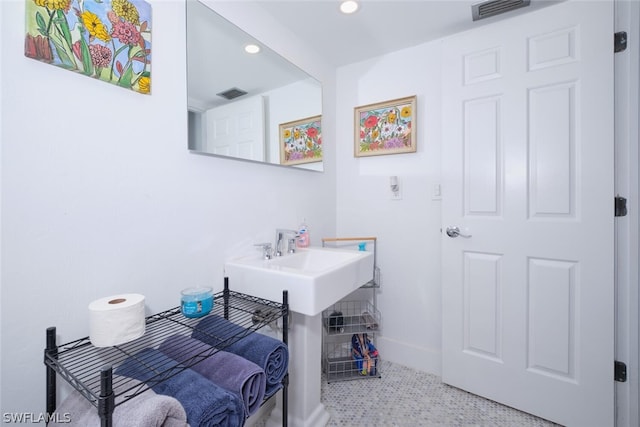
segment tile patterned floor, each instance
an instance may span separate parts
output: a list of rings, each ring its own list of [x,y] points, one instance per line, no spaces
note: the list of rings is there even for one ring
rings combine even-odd
[[[430,427],[481,427],[543,427],[558,426],[553,423],[499,404],[444,384],[440,381],[439,377],[388,362],[382,361],[382,378],[377,378],[327,383],[323,378],[322,385],[322,401],[331,416],[328,426],[346,426],[350,427],[369,426],[391,427],[398,426],[415,427],[419,426]]]
[[[559,425],[452,387],[442,383],[439,377],[382,360],[381,378],[371,378],[327,383],[326,378],[322,379],[321,399],[331,417],[327,427],[515,427],[560,427]],[[256,427],[264,427],[267,422],[263,419],[252,425]]]

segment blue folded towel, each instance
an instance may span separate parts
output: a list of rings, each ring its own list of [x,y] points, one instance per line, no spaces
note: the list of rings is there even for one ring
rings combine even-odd
[[[232,393],[214,384],[191,369],[185,369],[180,372],[183,366],[156,349],[147,348],[126,359],[116,370],[116,374],[129,377],[142,381],[148,381],[154,392],[174,397],[182,404],[187,415],[187,421],[191,427],[202,426],[223,426],[227,427],[242,426],[244,422],[244,412],[242,404],[238,397]],[[156,380],[165,380],[160,382]]]
[[[252,333],[248,335],[246,329],[219,316],[213,315],[205,318],[197,324],[191,336],[214,347],[220,347],[224,346],[224,350],[240,356],[262,367],[266,375],[266,388],[265,397],[270,397],[282,387],[282,380],[288,371],[289,354],[287,346],[283,342],[260,333]],[[238,336],[245,336],[232,344],[227,345],[232,338]]]
[[[256,364],[244,358],[229,352],[219,350],[191,367],[195,371],[214,383],[238,395],[244,404],[245,414],[247,418],[258,410],[265,396],[266,384],[266,375],[263,369]],[[158,349],[173,359],[181,363],[187,363],[191,359],[195,361],[201,359],[203,354],[210,354],[213,349],[210,345],[196,339],[181,335],[173,335],[165,340]]]

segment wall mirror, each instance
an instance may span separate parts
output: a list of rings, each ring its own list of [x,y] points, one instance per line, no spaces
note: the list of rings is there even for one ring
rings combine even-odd
[[[279,165],[286,165],[316,171],[323,171],[321,130],[322,88],[321,83],[199,1],[186,0],[187,35],[188,147],[192,152]],[[245,45],[257,45],[261,50],[254,54],[245,53]]]

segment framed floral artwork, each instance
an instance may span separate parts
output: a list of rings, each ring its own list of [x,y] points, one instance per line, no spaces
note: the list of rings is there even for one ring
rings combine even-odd
[[[280,147],[280,164],[285,165],[292,165],[322,161],[322,148],[321,115],[285,123],[279,125]]]
[[[416,95],[384,102],[355,107],[355,136],[354,153],[355,157],[369,156],[416,152]]]
[[[144,94],[149,94],[151,89],[151,5],[143,0],[26,0],[26,17],[25,56],[135,91]]]

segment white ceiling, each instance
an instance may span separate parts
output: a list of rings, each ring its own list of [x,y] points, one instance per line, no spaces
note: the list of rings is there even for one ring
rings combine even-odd
[[[359,0],[360,8],[355,14],[345,15],[339,12],[339,0],[233,0],[243,1],[271,18],[286,28],[325,63],[338,67],[368,59],[457,33],[554,4],[564,0],[531,0],[530,6],[478,21],[472,21],[471,6],[479,0]],[[285,61],[273,52],[258,55],[250,59],[244,53],[232,60],[232,51],[240,52],[237,46],[243,46],[251,37],[198,2],[189,0],[188,21],[188,44],[187,51],[190,107],[196,106],[201,109],[214,107],[228,102],[215,94],[234,87],[248,91],[250,95],[283,85],[282,77],[286,74],[289,79],[300,76],[300,70],[290,64],[281,69],[279,63]]]
[[[557,3],[563,0],[531,0],[530,6],[478,21],[472,21],[471,6],[480,0],[359,0],[360,8],[354,14],[346,15],[339,11],[340,0],[254,0],[267,13],[298,36],[308,47],[323,57],[330,65],[341,66],[423,43],[514,16]]]

